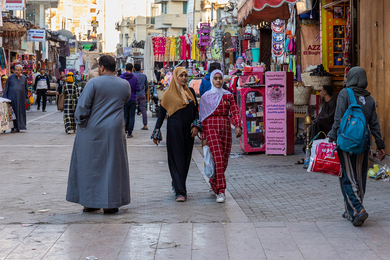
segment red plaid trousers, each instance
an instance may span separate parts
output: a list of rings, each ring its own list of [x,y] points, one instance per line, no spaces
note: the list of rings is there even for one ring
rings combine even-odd
[[[231,123],[237,127],[241,127],[241,122],[238,107],[234,99],[233,95],[223,95],[220,103],[215,111],[207,118],[202,123],[203,128],[202,137],[203,139],[207,139],[215,164],[215,178],[210,178],[209,181],[213,190],[216,194],[225,193],[226,185],[225,173],[227,166],[232,144]]]

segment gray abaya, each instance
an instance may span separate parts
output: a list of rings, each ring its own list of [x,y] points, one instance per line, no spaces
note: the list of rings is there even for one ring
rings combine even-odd
[[[124,129],[124,105],[130,99],[131,93],[130,85],[127,81],[114,76],[105,75],[90,80],[85,87],[79,99],[76,110],[75,115],[77,126],[77,132],[74,144],[68,180],[67,201],[78,203],[86,207],[95,208],[116,208],[130,203],[130,191],[129,174],[126,139]]]
[[[21,74],[19,78],[13,74],[8,78],[6,83],[5,90],[2,96],[11,100],[11,105],[14,111],[16,118],[13,122],[14,124],[14,128],[20,130],[26,130],[26,101],[28,97],[28,93],[27,78]]]

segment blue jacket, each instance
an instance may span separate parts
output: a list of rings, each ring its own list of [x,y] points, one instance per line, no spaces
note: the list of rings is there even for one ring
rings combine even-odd
[[[201,96],[207,91],[211,89],[211,84],[210,79],[211,73],[207,73],[209,74],[206,74],[204,78],[203,78],[199,89],[200,93],[200,97]]]
[[[134,74],[137,78],[138,78],[140,89],[137,93],[137,97],[141,96],[145,96],[146,92],[147,94],[148,89],[147,76],[139,71],[134,72]]]
[[[125,72],[119,77],[128,81],[131,87],[131,97],[129,101],[136,101],[136,97],[137,97],[136,93],[140,91],[139,82],[137,77],[132,73]]]

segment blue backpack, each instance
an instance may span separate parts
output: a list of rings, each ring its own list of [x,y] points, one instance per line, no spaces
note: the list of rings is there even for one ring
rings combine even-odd
[[[360,154],[364,152],[366,148],[366,144],[368,133],[368,129],[365,116],[362,108],[357,102],[353,90],[347,87],[350,101],[350,105],[344,114],[341,121],[339,129],[337,133],[337,138],[338,147],[342,150],[351,154]]]

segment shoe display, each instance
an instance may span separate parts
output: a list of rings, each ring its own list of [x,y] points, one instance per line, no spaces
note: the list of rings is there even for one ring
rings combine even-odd
[[[224,203],[226,198],[224,193],[221,193],[217,195],[216,202],[219,203]]]
[[[186,198],[184,196],[180,195],[176,198],[176,202],[185,202],[186,200]]]

